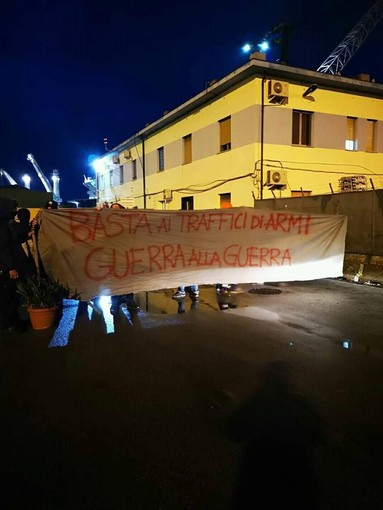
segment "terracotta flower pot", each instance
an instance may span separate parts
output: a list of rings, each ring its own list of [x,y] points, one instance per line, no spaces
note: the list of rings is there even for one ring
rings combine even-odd
[[[36,330],[41,330],[50,328],[54,324],[58,307],[57,306],[49,308],[44,309],[34,308],[27,308],[33,329]]]

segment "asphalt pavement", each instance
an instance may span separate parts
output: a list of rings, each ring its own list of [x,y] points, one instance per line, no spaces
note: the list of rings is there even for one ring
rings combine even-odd
[[[217,296],[215,286],[201,286],[198,302],[187,297],[183,302],[172,300],[172,289],[136,295],[139,310],[122,307],[117,317],[111,316],[107,302],[82,303],[67,301],[55,327],[44,331],[27,330],[17,335],[3,335],[0,340],[0,460],[0,510],[12,509],[184,510],[280,509],[288,505],[308,510],[350,509],[373,510],[382,508],[383,428],[383,337],[382,328],[383,288],[333,279],[260,285],[252,284],[233,287],[229,295]]]

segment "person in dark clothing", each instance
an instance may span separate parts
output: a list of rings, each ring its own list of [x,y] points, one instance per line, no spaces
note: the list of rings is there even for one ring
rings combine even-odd
[[[28,240],[31,236],[30,213],[29,209],[25,208],[18,208],[15,217],[14,222],[16,229],[19,242],[24,242]]]
[[[25,208],[18,208],[14,221],[11,221],[11,228],[16,245],[17,265],[21,273],[19,277],[27,276],[31,276],[37,272],[35,263],[31,249],[32,227],[30,221],[30,211]]]
[[[38,250],[38,235],[40,228],[37,217],[35,217],[30,224],[31,226],[31,235],[33,238],[35,253],[36,262],[34,263],[35,269],[41,276],[46,276],[46,272]],[[50,199],[44,204],[44,209],[50,210],[54,210],[58,209],[58,203],[54,200]]]
[[[0,197],[0,323],[1,331],[13,332],[17,329],[18,323],[18,295],[16,291],[16,281],[19,277],[19,272],[17,264],[17,243],[14,238],[12,232],[10,222],[16,211],[17,205],[16,201],[4,197]]]
[[[45,203],[44,208],[45,209],[50,210],[54,209],[54,210],[58,209],[58,204],[56,201],[52,200],[49,200]],[[34,218],[31,223],[31,225],[36,235],[38,233],[39,227],[38,223],[36,218]]]

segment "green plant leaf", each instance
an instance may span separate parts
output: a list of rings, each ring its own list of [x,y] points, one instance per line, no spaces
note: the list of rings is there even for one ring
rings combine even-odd
[[[47,276],[34,275],[16,280],[17,291],[21,296],[22,304],[27,307],[34,308],[48,308],[62,304],[61,303],[64,298],[80,299],[80,294],[75,291],[74,295],[71,295],[70,290],[67,284],[63,284],[57,279]]]

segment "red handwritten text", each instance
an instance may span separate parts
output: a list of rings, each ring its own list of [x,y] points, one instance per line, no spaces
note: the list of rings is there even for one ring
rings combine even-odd
[[[138,231],[142,231],[148,234],[152,233],[151,225],[149,221],[146,213],[136,213],[120,211],[110,211],[106,214],[101,214],[91,215],[75,213],[70,215],[70,229],[73,242],[88,242],[93,241],[98,238],[109,237],[115,237],[125,233],[135,235]]]
[[[228,245],[221,252],[215,251],[207,251],[194,249],[186,250],[179,244],[166,244],[164,245],[151,245],[144,248],[137,248],[124,251],[99,247],[90,251],[86,257],[84,271],[88,278],[95,281],[100,281],[110,277],[120,279],[130,275],[146,273],[177,268],[204,267],[263,267],[292,265],[290,249],[283,249],[251,246],[243,247],[237,244]]]
[[[247,217],[247,212],[234,213],[220,212],[216,212],[212,213],[177,213],[181,218],[180,232],[205,231],[215,230],[219,231],[225,228],[226,230],[243,229],[246,227]]]
[[[311,219],[310,215],[300,215],[277,213],[265,214],[267,215],[262,214],[252,215],[250,228],[253,230],[257,229],[277,231],[288,233],[293,232],[293,233],[309,235],[310,219]]]

